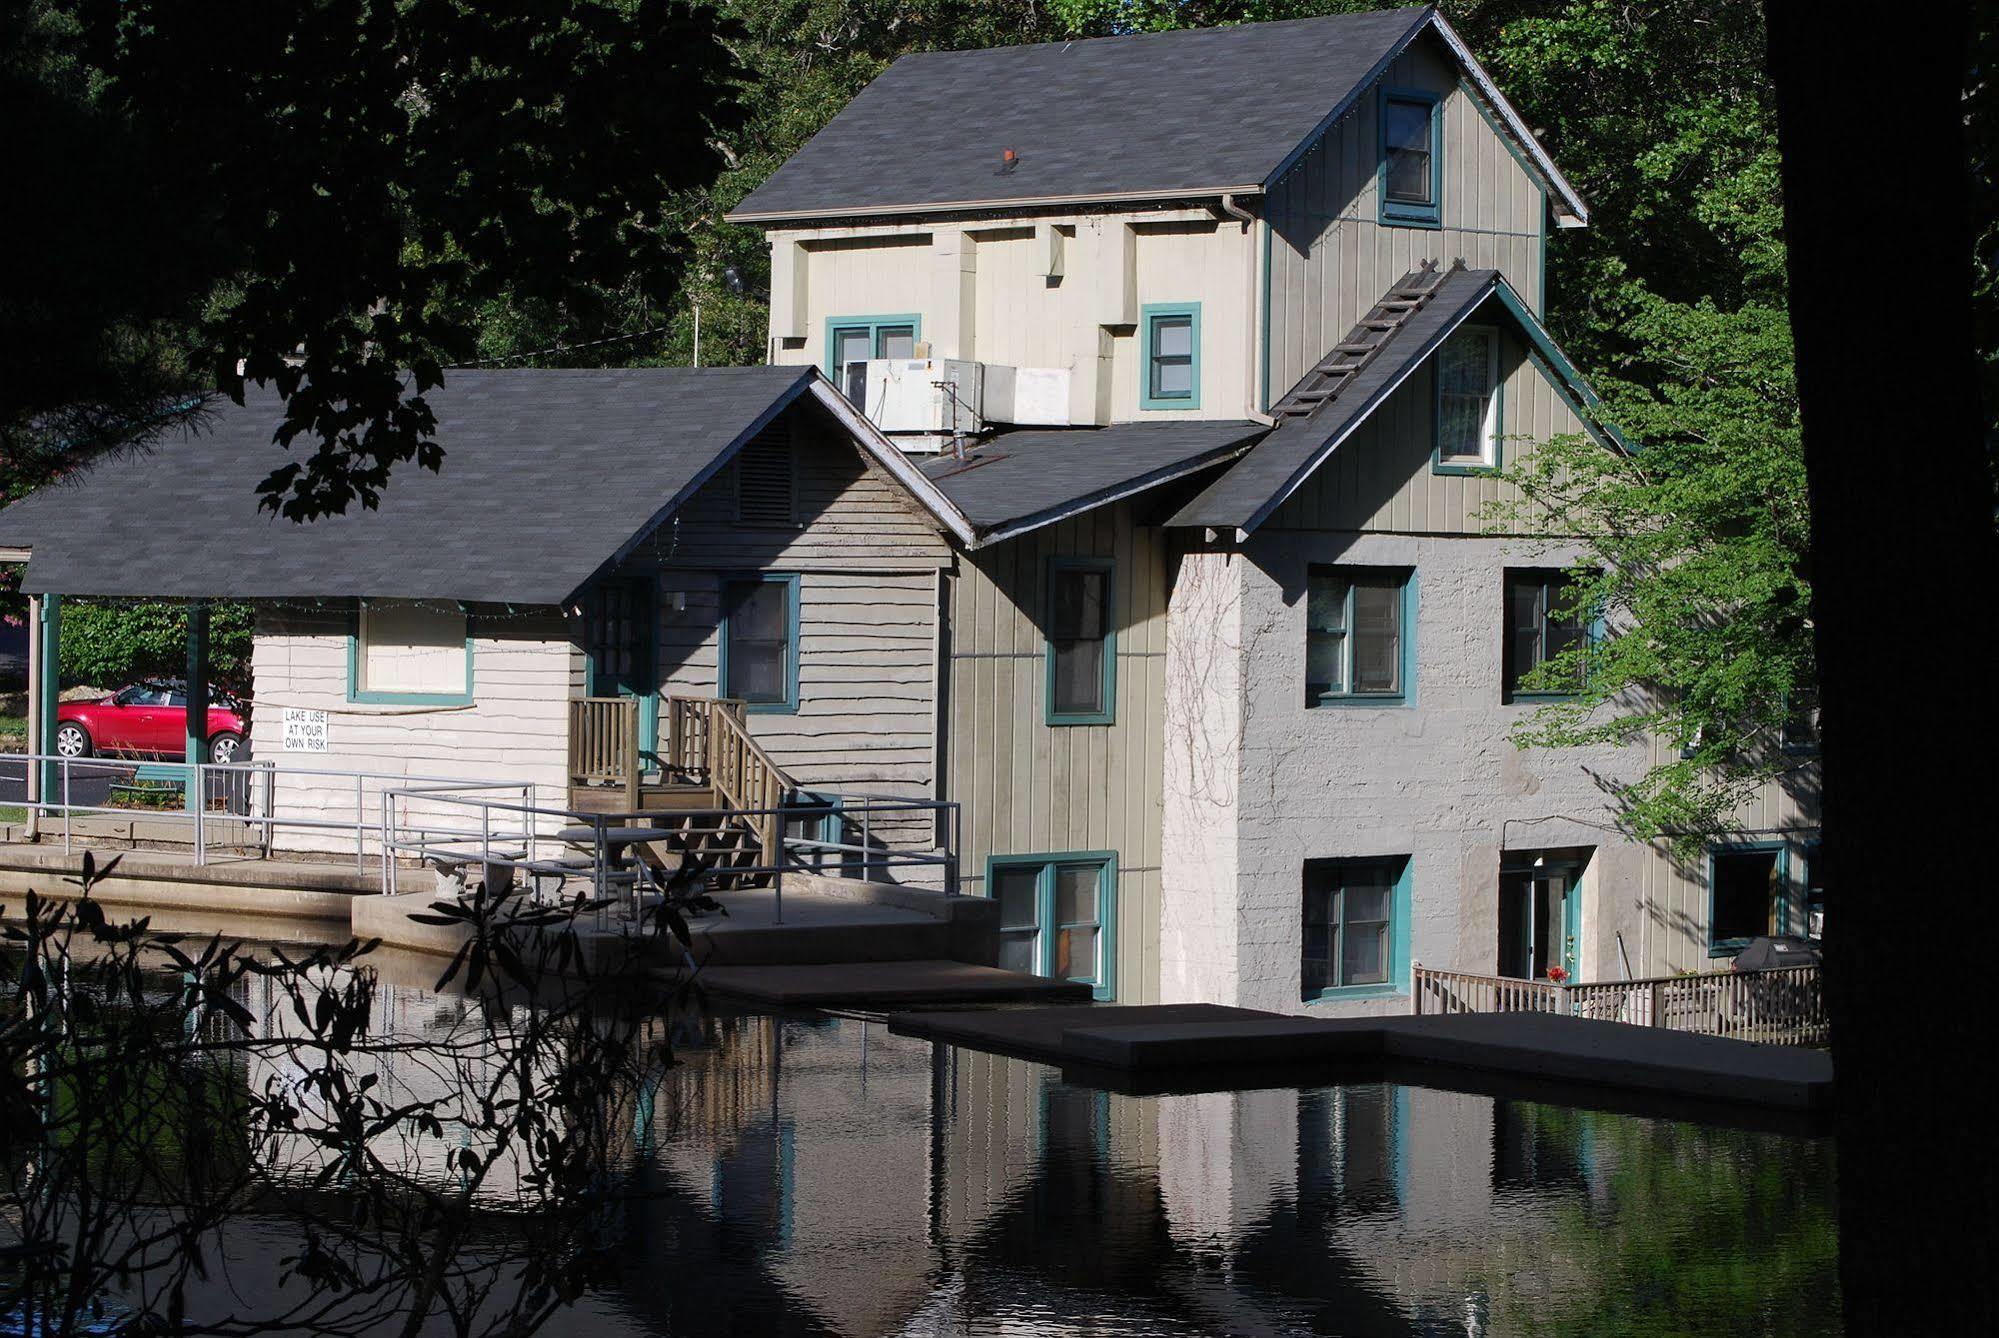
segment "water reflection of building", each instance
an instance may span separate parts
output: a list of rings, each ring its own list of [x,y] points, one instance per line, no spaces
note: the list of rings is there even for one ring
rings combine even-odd
[[[1258,1332],[1501,1334],[1518,1330],[1511,1321],[1593,1287],[1590,1234],[1567,1224],[1633,1210],[1610,1195],[1621,1153],[1600,1128],[1675,1130],[1617,1117],[1387,1083],[1135,1098],[1066,1084],[1047,1067],[903,1038],[856,1019],[719,1017],[665,1078],[654,1105],[660,1199],[637,1210],[622,1304],[677,1333]],[[1757,1152],[1796,1160],[1806,1198],[1831,1193],[1810,1146],[1772,1136]]]

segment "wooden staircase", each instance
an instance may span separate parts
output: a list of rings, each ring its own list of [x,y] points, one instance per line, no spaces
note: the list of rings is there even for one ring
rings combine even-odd
[[[791,802],[798,787],[768,756],[748,732],[743,701],[669,695],[662,699],[658,777],[649,781],[642,770],[639,700],[628,697],[571,699],[569,722],[569,806],[573,811],[609,814],[678,832],[717,888],[752,886],[768,881],[768,869],[782,859],[782,815],[775,811]]]

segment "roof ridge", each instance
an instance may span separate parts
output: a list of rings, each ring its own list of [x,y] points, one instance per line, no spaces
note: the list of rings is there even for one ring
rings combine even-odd
[[[1448,269],[1440,271],[1434,259],[1426,259],[1395,282],[1360,320],[1272,406],[1271,415],[1278,420],[1310,418],[1328,405],[1390,344],[1406,323],[1426,305],[1450,274],[1467,269],[1466,262],[1459,256]]]
[[[1138,44],[1142,42],[1183,40],[1227,34],[1246,29],[1266,30],[1281,27],[1339,23],[1386,14],[1437,9],[1433,3],[1384,4],[1368,9],[1270,19],[1213,23],[1201,26],[1050,39],[1036,42],[1008,43],[982,47],[942,48],[908,52],[896,58],[891,65],[933,58],[1004,52],[1010,53],[1113,43]]]

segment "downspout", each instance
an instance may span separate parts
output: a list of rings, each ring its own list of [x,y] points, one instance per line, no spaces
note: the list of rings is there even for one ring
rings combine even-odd
[[[947,566],[936,571],[933,634],[933,709],[931,761],[933,799],[941,804],[948,799],[949,787],[945,772],[948,762],[947,726],[951,644],[949,634],[951,575]],[[955,823],[941,807],[934,815],[934,839],[937,846],[949,850],[960,860],[963,852],[955,849],[951,843],[962,834],[962,823]],[[946,867],[945,892],[957,892],[958,872],[956,864]]]
[[[1246,290],[1252,294],[1252,310],[1245,326],[1245,356],[1243,364],[1245,377],[1259,374],[1262,341],[1258,330],[1267,330],[1268,316],[1267,260],[1264,274],[1265,284],[1258,285],[1257,247],[1255,242],[1257,218],[1237,203],[1232,192],[1224,192],[1220,201],[1221,212],[1242,224],[1245,241]],[[1273,421],[1264,410],[1263,400],[1267,393],[1267,376],[1259,376],[1257,384],[1251,387],[1245,399],[1245,416],[1266,423]]]

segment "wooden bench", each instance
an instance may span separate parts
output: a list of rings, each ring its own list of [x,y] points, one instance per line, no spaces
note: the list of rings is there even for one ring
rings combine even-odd
[[[186,763],[153,763],[141,765],[135,768],[129,781],[113,781],[108,787],[108,794],[115,806],[119,800],[140,801],[184,794],[189,769]]]

